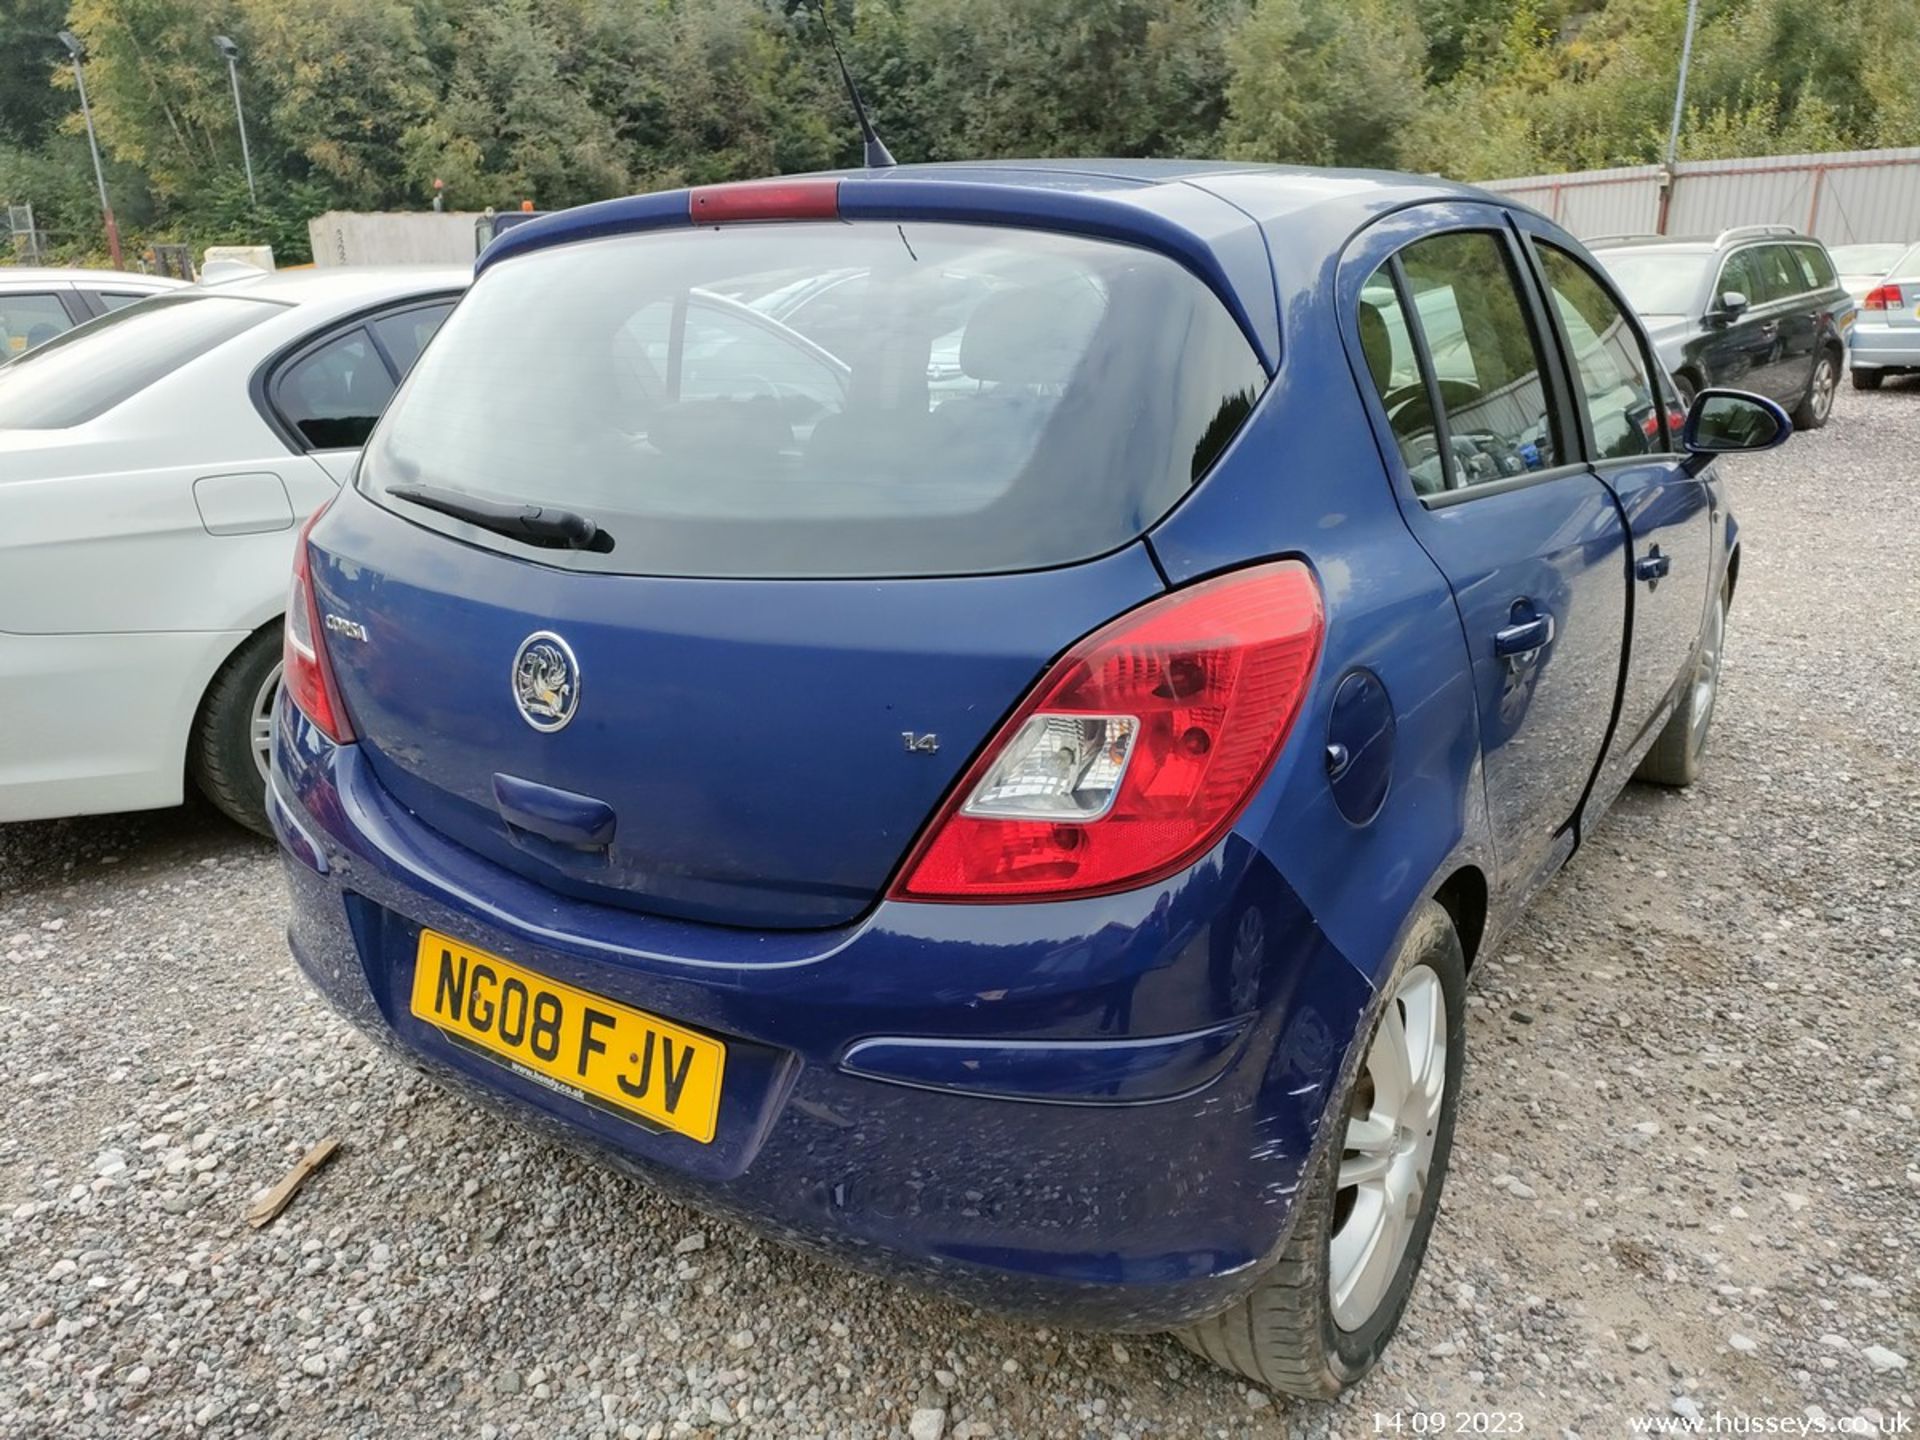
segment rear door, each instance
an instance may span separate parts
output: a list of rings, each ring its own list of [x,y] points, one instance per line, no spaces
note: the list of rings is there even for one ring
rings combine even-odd
[[[1361,292],[1360,334],[1399,464],[1400,502],[1410,528],[1447,577],[1458,605],[1477,690],[1485,788],[1498,854],[1497,894],[1525,893],[1549,875],[1573,848],[1575,820],[1610,732],[1626,630],[1626,531],[1612,492],[1579,457],[1579,431],[1567,405],[1544,315],[1503,212],[1490,206],[1450,205],[1426,208],[1368,231],[1363,263],[1381,263]]]
[[[1707,611],[1714,565],[1713,532],[1719,506],[1707,482],[1687,473],[1677,448],[1681,416],[1673,405],[1659,403],[1655,368],[1649,349],[1623,304],[1597,270],[1545,237],[1527,216],[1518,216],[1551,306],[1551,316],[1575,384],[1575,415],[1595,474],[1615,493],[1628,527],[1631,549],[1631,636],[1609,773],[1622,782],[1664,721],[1669,702],[1686,679]]]
[[[1759,246],[1756,253],[1765,296],[1764,317],[1772,338],[1767,393],[1791,410],[1807,395],[1821,338],[1821,310],[1806,275],[1789,245],[1774,243]]]

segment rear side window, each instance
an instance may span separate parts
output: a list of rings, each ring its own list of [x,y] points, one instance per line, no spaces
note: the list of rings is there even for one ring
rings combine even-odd
[[[88,421],[285,308],[278,303],[203,293],[177,293],[147,299],[74,329],[0,368],[0,428],[65,428]]]
[[[274,397],[277,408],[313,450],[362,447],[394,390],[393,378],[365,329],[358,327],[331,339],[287,365],[275,380]]]
[[[1793,253],[1804,275],[1808,290],[1823,289],[1836,284],[1836,275],[1826,251],[1816,246],[1794,246]]]
[[[102,291],[96,292],[96,297],[106,312],[117,311],[148,297],[144,294]]]
[[[1405,249],[1362,291],[1361,344],[1416,490],[1423,495],[1505,478],[1554,465],[1561,451],[1543,383],[1541,354],[1503,238],[1490,232],[1458,232],[1419,241]],[[1408,380],[1396,334],[1416,332],[1428,358],[1433,385]],[[1387,363],[1375,360],[1385,342]],[[1409,301],[1414,311],[1411,324],[1404,308]]]
[[[420,354],[452,309],[452,302],[414,308],[377,317],[369,321],[369,328],[374,332],[399,375],[404,376],[418,360]]]
[[[0,363],[43,344],[73,328],[73,322],[60,298],[52,293],[0,294]]]
[[[1595,459],[1614,459],[1661,451],[1665,448],[1663,422],[1640,337],[1598,281],[1576,258],[1553,246],[1541,243],[1536,246],[1559,320],[1563,328],[1593,436]]]
[[[1756,255],[1756,268],[1761,272],[1761,295],[1767,301],[1787,299],[1804,293],[1808,288],[1805,278],[1788,247],[1783,245],[1762,246]]]
[[[1021,570],[1092,558],[1143,533],[1203,475],[1259,397],[1266,378],[1253,350],[1215,294],[1172,260],[1134,247],[1042,232],[970,225],[786,223],[624,236],[567,245],[506,260],[475,284],[393,401],[361,464],[361,486],[378,498],[389,485],[435,485],[499,500],[578,510],[614,538],[611,553],[534,550],[395,499],[384,502],[416,521],[553,564],[634,573],[757,577],[919,575]]]

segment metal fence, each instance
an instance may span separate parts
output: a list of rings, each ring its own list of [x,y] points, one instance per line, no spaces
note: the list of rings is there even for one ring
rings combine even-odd
[[[1667,167],[1650,165],[1482,182],[1483,186],[1534,206],[1582,238],[1621,234],[1711,235],[1737,224],[1787,223],[1830,244],[1920,241],[1920,146],[1897,149],[1682,162],[1673,167],[1671,187],[1662,200]]]

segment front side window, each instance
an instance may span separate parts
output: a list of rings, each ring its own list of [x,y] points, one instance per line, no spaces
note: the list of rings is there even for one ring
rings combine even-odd
[[[394,390],[393,378],[364,328],[356,327],[302,356],[284,369],[274,384],[274,400],[280,412],[310,449],[356,448],[364,444]]]
[[[1596,278],[1571,255],[1549,244],[1537,246],[1553,301],[1567,340],[1583,404],[1592,431],[1595,459],[1617,459],[1667,449],[1662,415],[1639,336]]]
[[[1541,354],[1504,238],[1491,232],[1458,232],[1415,242],[1396,257],[1404,288],[1392,286],[1389,269],[1381,271],[1363,292],[1362,346],[1417,492],[1423,495],[1508,478],[1555,465],[1562,453],[1542,379]],[[1404,366],[1391,356],[1395,331],[1418,332],[1434,384],[1406,384]],[[1373,363],[1383,329],[1388,343],[1386,368]],[[1433,411],[1432,391],[1437,391],[1444,428],[1444,442]],[[1411,301],[1415,323],[1409,324],[1400,297]],[[1381,296],[1384,303],[1366,305],[1368,295]]]
[[[51,293],[21,293],[17,294],[0,294],[0,363],[45,343],[73,328],[73,321],[58,296]]]
[[[1058,565],[1099,555],[1139,536],[1199,480],[1250,411],[1267,380],[1253,348],[1213,291],[1171,259],[1139,248],[1067,235],[980,225],[799,222],[636,234],[579,242],[505,259],[480,277],[402,386],[360,464],[362,489],[418,521],[515,554],[518,543],[415,508],[389,488],[422,485],[585,514],[614,544],[610,552],[541,550],[542,563],[623,573],[771,578],[982,573]]]
[[[1722,308],[1727,294],[1738,293],[1750,305],[1762,303],[1762,280],[1755,250],[1735,252],[1724,262],[1713,299],[1714,308]]]

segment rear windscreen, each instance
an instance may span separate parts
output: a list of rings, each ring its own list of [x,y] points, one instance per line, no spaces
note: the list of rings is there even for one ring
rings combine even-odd
[[[193,291],[172,292],[130,304],[58,337],[0,367],[0,428],[41,429],[67,428],[92,419],[194,359],[284,309],[277,303]]]
[[[936,575],[1036,568],[1092,557],[1133,539],[1164,514],[1205,471],[1252,407],[1266,380],[1250,344],[1210,289],[1168,258],[1127,246],[1042,232],[950,224],[821,223],[744,226],[608,238],[511,257],[486,273],[457,308],[387,411],[362,461],[360,486],[380,498],[388,486],[430,486],[583,514],[614,541],[610,552],[534,549],[392,496],[382,502],[413,520],[547,563],[627,573],[748,577]]]

